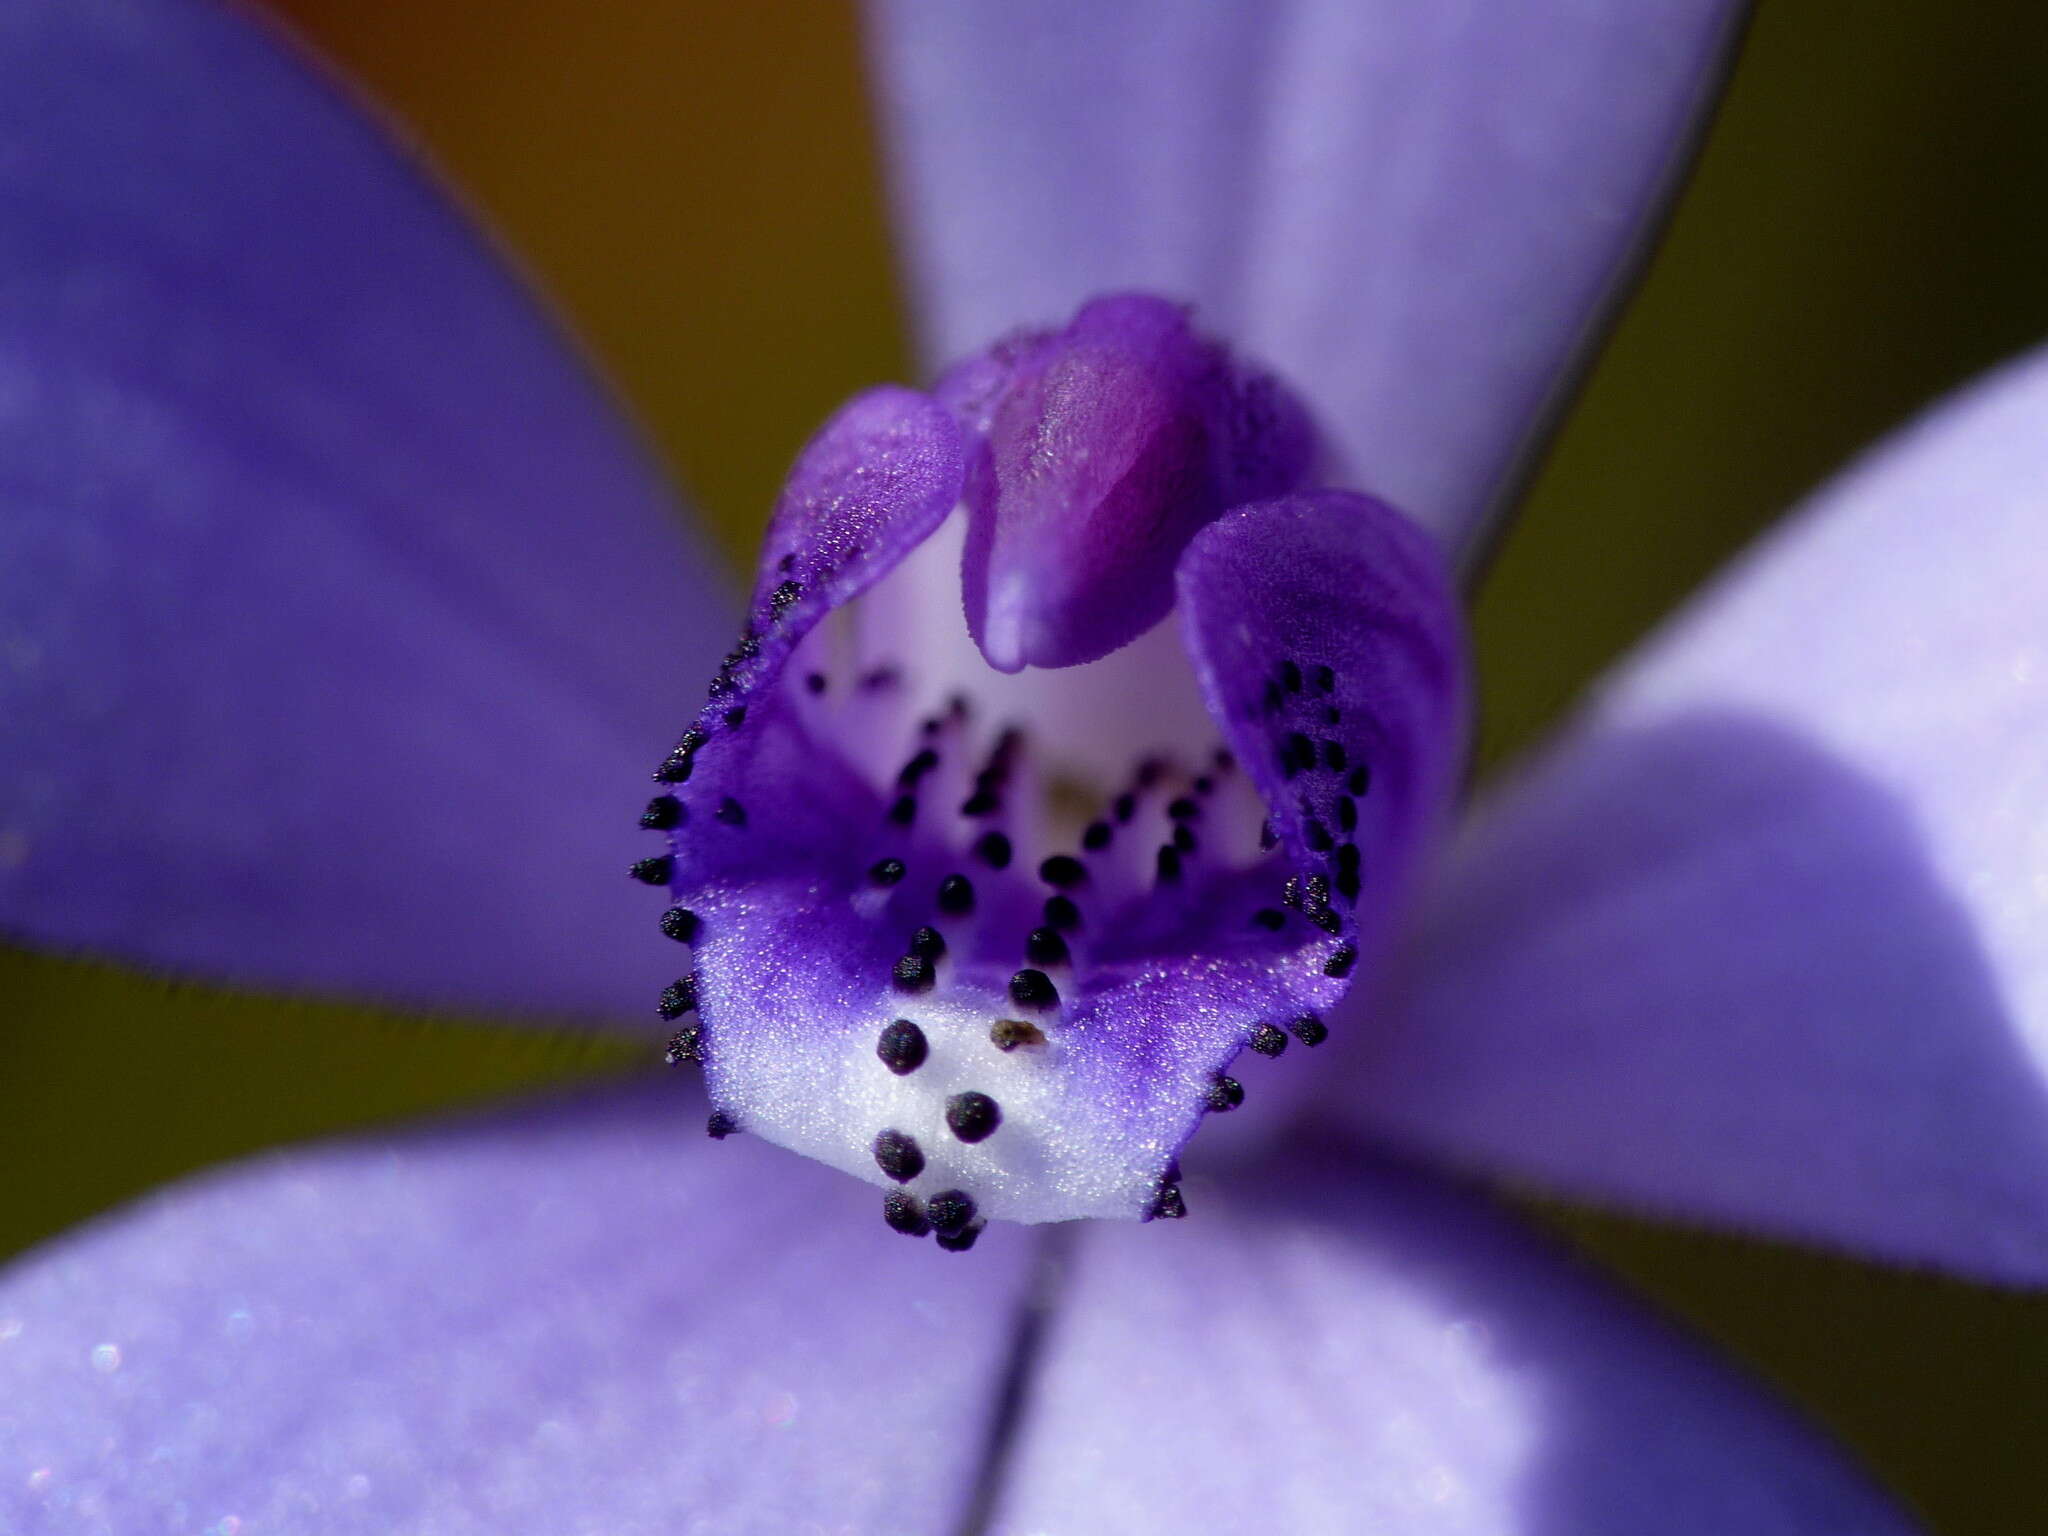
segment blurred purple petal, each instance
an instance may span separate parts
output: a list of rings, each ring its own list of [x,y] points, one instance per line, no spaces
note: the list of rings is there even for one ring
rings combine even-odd
[[[1081,1229],[993,1529],[1011,1536],[1037,1531],[1163,1532],[1269,1530],[1313,1536],[1374,1530],[1417,1536],[1793,1536],[1881,1536],[1911,1527],[1819,1438],[1785,1411],[1487,1213],[1410,1175],[1306,1159],[1263,1170],[1245,1185],[1190,1185],[1191,1221],[1141,1230],[1100,1224]]]
[[[340,1536],[433,1530],[455,1536],[660,1536],[689,1531],[796,1531],[822,1515],[860,1531],[951,1532],[968,1495],[1018,1307],[1025,1246],[988,1244],[966,1261],[846,1217],[847,1189],[837,1175],[744,1140],[711,1151],[675,1094],[615,1090],[583,1103],[399,1137],[295,1150],[182,1186],[42,1250],[0,1278],[0,1525],[10,1531],[313,1530]]]
[[[1964,394],[1852,470],[1696,604],[1648,654],[1621,674],[1578,728],[1483,811],[1424,924],[1411,995],[1392,1009],[1345,1095],[1371,1127],[1443,1156],[1535,1178],[1563,1191],[2007,1281],[2048,1282],[2048,665],[2048,353],[2039,353]]]
[[[1382,495],[1467,551],[1644,233],[1645,221],[1683,152],[1741,10],[1732,0],[1524,0],[1507,7],[1313,0],[1187,5],[1171,0],[1075,0],[1033,5],[876,0],[873,31],[913,282],[930,356],[946,362],[1017,324],[1054,322],[1097,291],[1138,287],[1197,304],[1202,324],[1292,382],[1352,462],[1347,482]]]
[[[12,0],[0,9],[0,611],[0,922],[35,940],[238,981],[515,1012],[637,1006],[652,917],[620,872],[634,844],[616,809],[674,716],[673,679],[715,656],[731,610],[703,553],[684,539],[656,475],[567,347],[441,196],[338,92],[235,8],[176,0]]]

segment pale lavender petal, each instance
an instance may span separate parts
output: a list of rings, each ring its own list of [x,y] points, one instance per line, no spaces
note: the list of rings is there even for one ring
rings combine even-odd
[[[1571,734],[1485,809],[1423,923],[1409,996],[1391,1007],[1343,1095],[1370,1127],[1450,1159],[1508,1170],[1568,1192],[2015,1282],[2048,1282],[2048,668],[2048,352],[1975,387],[1844,476],[1714,589],[1613,683]]]
[[[1094,292],[1138,287],[1195,303],[1201,323],[1294,383],[1351,461],[1352,483],[1386,497],[1458,546],[1469,547],[1645,233],[1645,222],[1683,154],[1742,7],[1729,0],[1518,0],[1506,5],[1290,0],[1188,5],[1172,0],[1076,0],[1030,5],[878,0],[872,30],[913,283],[929,355],[946,362],[1016,325],[1054,323]]]
[[[965,1262],[852,1218],[843,1180],[764,1146],[706,1144],[696,1094],[617,1089],[584,1102],[419,1133],[293,1150],[176,1188],[33,1254],[0,1280],[0,1526],[17,1533],[286,1532],[492,1536],[669,1536],[696,1531],[797,1531],[822,1516],[856,1530],[950,1533],[967,1501],[1016,1316],[1025,1249],[989,1244]]]
[[[187,0],[7,0],[0,16],[0,663],[0,924],[33,940],[248,982],[498,1010],[593,1011],[638,1003],[653,936],[643,897],[621,876],[635,839],[620,810],[673,721],[675,669],[715,659],[731,608],[630,434],[534,304],[430,186],[330,84],[238,8]]]
[[[1882,1536],[1911,1528],[1838,1454],[1776,1404],[1478,1206],[1387,1168],[1309,1159],[1266,1169],[1234,1186],[1189,1185],[1193,1218],[1170,1229],[1093,1226],[1080,1232],[993,1529],[1007,1536],[1043,1531],[1166,1532],[1268,1530],[1311,1536],[1368,1531],[1425,1536]]]

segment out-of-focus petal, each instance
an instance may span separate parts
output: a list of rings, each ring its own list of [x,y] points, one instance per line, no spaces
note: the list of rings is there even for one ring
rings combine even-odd
[[[1306,1536],[1379,1530],[1414,1536],[1726,1536],[1881,1536],[1910,1528],[1841,1458],[1788,1413],[1478,1207],[1395,1170],[1308,1161],[1262,1170],[1241,1186],[1189,1186],[1192,1219],[1168,1229],[1095,1225],[1082,1230],[994,1527],[999,1532],[1281,1530]]]
[[[1075,0],[1031,5],[877,0],[872,28],[914,288],[929,352],[948,361],[1016,324],[1054,322],[1095,291],[1138,287],[1196,303],[1198,321],[1296,385],[1351,460],[1351,483],[1384,496],[1459,546],[1469,546],[1622,275],[1701,111],[1741,7],[1730,0],[1659,0],[1638,4],[1524,0],[1508,5],[1286,0],[1190,5],[1171,0]]]
[[[1409,995],[1392,1005],[1343,1095],[1370,1126],[1434,1153],[1536,1179],[1573,1194],[1729,1223],[2005,1281],[2048,1282],[2048,545],[2048,352],[1970,391],[1848,473],[1719,585],[1612,684],[1578,728],[1483,810],[1423,924]]]
[[[0,679],[0,924],[36,940],[244,982],[359,992],[413,1003],[535,1010],[643,1009],[653,915],[622,873],[634,846],[630,797],[675,725],[674,679],[708,672],[732,610],[627,430],[531,301],[437,193],[330,84],[233,7],[185,0],[7,0],[0,10]]]
[[[757,1144],[704,1142],[697,1096],[615,1090],[582,1103],[418,1134],[290,1151],[175,1189],[41,1251],[0,1279],[0,1525],[17,1532],[269,1531],[464,1536],[673,1536],[687,1532],[798,1531],[820,1517],[855,1530],[949,1533],[969,1495],[1016,1314],[1027,1248],[991,1240],[967,1260],[907,1241],[849,1209],[844,1179]]]

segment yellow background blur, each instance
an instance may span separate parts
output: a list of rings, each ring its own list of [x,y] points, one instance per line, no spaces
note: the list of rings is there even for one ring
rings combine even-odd
[[[2048,334],[2048,13],[2030,5],[1816,3],[1765,9],[1673,230],[1548,464],[1477,610],[1488,762],[1538,733],[1587,679],[1718,562],[1853,450],[1953,383]],[[910,378],[854,12],[828,0],[752,0],[744,6],[611,0],[274,0],[274,7],[365,84],[491,222],[607,370],[740,569],[792,452],[835,402],[874,379]],[[109,968],[0,952],[0,1164],[15,1170],[0,1221],[0,1254],[186,1169],[259,1146],[639,1062],[616,1044],[169,986]],[[2048,1529],[2048,1483],[2036,1466],[2048,1396],[2048,1299],[2011,1297],[1762,1243],[1665,1229],[1531,1202],[1530,1209],[1780,1383],[1950,1536]]]

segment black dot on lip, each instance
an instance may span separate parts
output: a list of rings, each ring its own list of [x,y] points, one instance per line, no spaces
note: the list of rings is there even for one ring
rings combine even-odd
[[[999,1019],[993,1022],[990,1029],[990,1041],[998,1049],[1007,1053],[1022,1047],[1040,1045],[1045,1042],[1045,1035],[1038,1026],[1027,1021],[1011,1019]]]
[[[1281,910],[1269,907],[1259,909],[1253,913],[1251,921],[1254,925],[1270,931],[1278,931],[1285,925],[1285,914]]]
[[[1167,1183],[1161,1185],[1152,1207],[1147,1213],[1146,1219],[1183,1219],[1188,1214],[1184,1198],[1177,1184]]]
[[[746,813],[744,807],[734,797],[726,796],[721,799],[714,813],[715,819],[723,824],[734,827],[743,827],[746,823]]]
[[[678,751],[667,758],[654,773],[653,778],[662,783],[679,784],[687,781],[694,770],[694,757]]]
[[[1076,930],[1081,924],[1081,915],[1078,907],[1071,898],[1064,895],[1055,895],[1047,899],[1044,905],[1044,917],[1047,924],[1053,927],[1068,931]]]
[[[664,1058],[668,1066],[702,1063],[701,1031],[692,1026],[677,1031],[668,1042]]]
[[[1170,819],[1177,821],[1187,821],[1197,818],[1201,813],[1201,808],[1198,802],[1192,798],[1183,796],[1175,799],[1168,804],[1167,813]]]
[[[1369,789],[1371,778],[1369,766],[1363,764],[1353,769],[1347,782],[1347,791],[1354,796],[1364,796]]]
[[[769,596],[768,605],[771,615],[776,619],[781,619],[802,594],[801,584],[794,580],[785,580],[772,590]]]
[[[908,827],[914,822],[917,811],[917,800],[913,795],[905,794],[898,796],[891,805],[886,818],[894,825]]]
[[[1136,809],[1136,796],[1127,792],[1117,796],[1111,807],[1116,821],[1121,824],[1127,824],[1133,819]]]
[[[743,726],[747,717],[747,707],[741,704],[725,711],[722,718],[728,727],[736,730]]]
[[[1008,985],[1009,994],[1013,1001],[1023,1007],[1041,1009],[1055,1006],[1059,1000],[1057,989],[1042,970],[1027,968],[1018,970],[1011,978]]]
[[[878,1037],[876,1055],[890,1071],[900,1076],[909,1074],[924,1063],[928,1055],[928,1042],[924,1032],[916,1022],[908,1019],[897,1019],[883,1029]]]
[[[918,928],[912,934],[907,951],[910,956],[936,961],[945,955],[947,947],[944,937],[936,928],[926,925]]]
[[[886,858],[871,866],[867,876],[872,884],[883,887],[894,886],[902,880],[906,873],[906,866],[902,860],[894,858]]]
[[[1323,967],[1323,973],[1329,977],[1340,979],[1348,976],[1354,967],[1358,957],[1357,946],[1347,943],[1342,945],[1332,954]]]
[[[1252,1050],[1261,1055],[1271,1058],[1279,1057],[1285,1050],[1288,1037],[1282,1030],[1269,1023],[1262,1023],[1256,1029],[1249,1043]]]
[[[1332,907],[1318,908],[1307,914],[1316,927],[1332,937],[1340,936],[1343,925],[1342,918]]]
[[[1335,672],[1329,665],[1318,665],[1313,667],[1309,675],[1315,689],[1320,694],[1326,695],[1333,692],[1335,687]]]
[[[662,992],[658,1005],[659,1016],[665,1020],[673,1020],[695,1009],[698,1005],[698,987],[696,977],[694,973],[676,980]]]
[[[1272,826],[1270,819],[1262,819],[1259,830],[1258,844],[1261,851],[1269,851],[1278,844],[1278,836]]]
[[[1175,825],[1171,841],[1174,848],[1184,856],[1192,855],[1197,851],[1198,841],[1191,827],[1185,824]]]
[[[1290,658],[1281,662],[1279,670],[1279,679],[1286,692],[1299,693],[1303,686],[1303,674],[1298,664]]]
[[[933,1240],[939,1248],[952,1252],[964,1252],[972,1249],[985,1227],[986,1223],[975,1223],[953,1233],[938,1233]]]
[[[643,859],[633,862],[628,871],[632,879],[651,886],[667,885],[673,874],[675,861],[672,856],[662,855]]]
[[[894,1231],[913,1237],[922,1237],[930,1233],[930,1226],[924,1215],[923,1207],[916,1197],[905,1190],[891,1190],[884,1197],[883,1212],[885,1223]]]
[[[713,1111],[707,1122],[707,1134],[713,1139],[722,1140],[740,1130],[739,1123],[735,1117],[723,1111]]]
[[[1335,845],[1335,839],[1324,824],[1317,818],[1311,817],[1306,819],[1304,826],[1304,840],[1309,849],[1316,852],[1329,852]]]
[[[1027,937],[1025,945],[1025,957],[1035,966],[1054,966],[1066,964],[1070,958],[1069,946],[1056,927],[1043,926],[1033,930]]]
[[[1004,833],[992,831],[982,835],[974,845],[974,853],[991,868],[999,870],[1007,868],[1012,860],[1013,852],[1010,840]]]
[[[1001,808],[1001,801],[993,792],[986,790],[978,790],[960,805],[960,813],[967,817],[979,817],[993,814]]]
[[[685,908],[673,906],[663,912],[660,922],[661,933],[672,940],[681,943],[693,943],[701,929],[701,924],[695,913]]]
[[[943,1237],[958,1234],[972,1223],[978,1210],[973,1199],[961,1190],[949,1190],[931,1196],[925,1203],[925,1214],[935,1230]]]
[[[961,915],[971,912],[975,904],[975,892],[971,881],[963,875],[955,873],[943,878],[937,890],[936,903],[940,911],[952,915]]]
[[[1293,731],[1284,736],[1281,754],[1281,765],[1284,777],[1290,779],[1315,766],[1316,754],[1314,744],[1303,732]]]
[[[905,1184],[916,1178],[925,1168],[925,1157],[915,1140],[906,1134],[893,1129],[885,1129],[877,1134],[872,1145],[873,1154],[878,1167],[890,1178]]]
[[[1288,1028],[1303,1045],[1311,1047],[1321,1044],[1328,1036],[1328,1028],[1320,1018],[1313,1014],[1306,1014],[1290,1022]]]
[[[959,1140],[972,1144],[984,1140],[996,1130],[1002,1121],[998,1103],[985,1094],[973,1090],[950,1096],[946,1103],[945,1116],[948,1127]]]
[[[1110,845],[1114,832],[1109,822],[1098,820],[1093,822],[1084,830],[1081,841],[1083,848],[1089,851],[1101,851]]]
[[[908,760],[898,774],[896,783],[905,788],[913,788],[928,773],[937,766],[940,760],[936,751],[928,746],[921,749]]]
[[[1354,865],[1340,869],[1336,883],[1337,888],[1347,901],[1355,903],[1360,893],[1362,886],[1360,874]]]
[[[1228,1076],[1219,1075],[1212,1082],[1207,1093],[1207,1107],[1213,1113],[1227,1112],[1240,1106],[1244,1099],[1244,1090],[1238,1081]]]
[[[1358,818],[1356,800],[1348,795],[1340,796],[1336,804],[1336,818],[1341,830],[1348,833],[1356,829]]]
[[[828,683],[826,676],[818,672],[810,672],[805,679],[805,686],[808,692],[814,696],[821,695],[827,690]]]
[[[1060,889],[1076,887],[1087,881],[1087,867],[1078,859],[1070,855],[1058,854],[1046,858],[1039,867],[1039,876],[1046,883]]]
[[[679,799],[673,795],[664,794],[651,799],[639,817],[638,823],[641,828],[649,830],[669,830],[681,825],[684,819],[684,809]]]
[[[892,966],[892,984],[898,992],[915,995],[929,991],[935,983],[935,969],[932,960],[918,955],[905,955]]]
[[[1321,755],[1324,766],[1332,772],[1341,772],[1346,768],[1347,754],[1341,742],[1334,739],[1325,739],[1321,745]]]
[[[1156,878],[1160,884],[1171,884],[1179,881],[1182,871],[1180,850],[1171,843],[1159,846],[1156,857]]]

